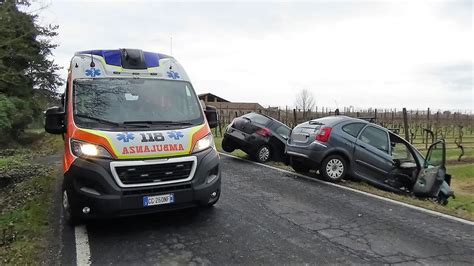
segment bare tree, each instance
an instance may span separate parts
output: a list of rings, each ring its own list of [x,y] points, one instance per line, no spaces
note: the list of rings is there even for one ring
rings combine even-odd
[[[313,94],[310,90],[306,89],[301,89],[296,96],[295,103],[296,107],[303,110],[303,119],[306,119],[306,113],[307,111],[311,111],[313,110],[315,106],[315,102]]]

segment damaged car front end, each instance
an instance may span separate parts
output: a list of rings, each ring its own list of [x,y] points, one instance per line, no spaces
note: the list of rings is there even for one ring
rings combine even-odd
[[[390,132],[391,150],[391,155],[393,159],[394,165],[393,169],[384,183],[388,185],[399,192],[408,193],[418,197],[426,198],[430,198],[435,202],[443,205],[447,205],[449,197],[454,197],[454,192],[450,189],[451,175],[446,172],[446,149],[444,140],[439,140],[431,145],[425,158],[417,149],[394,133]]]

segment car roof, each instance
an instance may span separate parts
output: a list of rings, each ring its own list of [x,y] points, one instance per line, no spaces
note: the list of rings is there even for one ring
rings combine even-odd
[[[341,122],[349,121],[365,123],[369,123],[367,121],[359,119],[346,116],[342,115],[337,115],[339,116],[328,116],[315,119],[306,122],[304,123],[318,122],[329,126],[333,125],[338,124]]]
[[[384,127],[373,122],[370,122],[374,119],[370,118],[371,119],[365,118],[356,118],[344,116],[348,119],[345,120],[350,123],[363,123],[377,128],[382,130],[390,132],[390,130]]]
[[[278,123],[280,125],[287,127],[289,130],[289,127],[285,124],[278,120],[270,116],[263,114],[255,112],[252,112],[242,115],[243,116],[251,114],[254,114],[262,116],[267,118],[274,122]]]
[[[373,118],[369,119],[365,118],[356,118],[343,115],[337,115],[339,116],[332,115],[334,116],[329,116],[323,117],[316,119],[311,120],[298,124],[296,127],[312,125],[316,126],[326,126],[333,127],[339,124],[343,123],[343,126],[348,124],[355,123],[360,123],[364,124],[364,127],[368,125],[390,133],[394,133],[388,129],[371,121],[375,119]],[[311,124],[311,122],[315,123]]]

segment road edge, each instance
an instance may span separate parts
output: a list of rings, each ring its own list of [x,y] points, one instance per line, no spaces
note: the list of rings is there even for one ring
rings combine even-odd
[[[240,160],[245,161],[249,163],[261,166],[278,171],[294,175],[307,180],[340,188],[346,190],[365,195],[374,198],[395,204],[416,210],[436,216],[444,218],[450,220],[473,226],[474,222],[461,218],[432,210],[399,201],[387,198],[367,192],[348,187],[334,183],[327,182],[317,179],[309,177],[308,176],[290,171],[276,167],[252,161],[229,154],[221,152],[218,154]]]

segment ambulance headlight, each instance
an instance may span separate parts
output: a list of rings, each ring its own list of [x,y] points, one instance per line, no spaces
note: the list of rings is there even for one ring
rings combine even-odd
[[[215,148],[214,142],[212,134],[209,134],[207,135],[196,142],[195,147],[194,145],[193,153],[205,150],[206,149],[211,148],[209,147]]]
[[[99,158],[112,158],[112,157],[108,151],[103,147],[99,145],[89,143],[81,141],[75,140],[71,140],[71,150],[74,155],[78,157],[85,158],[92,158],[90,157]]]

